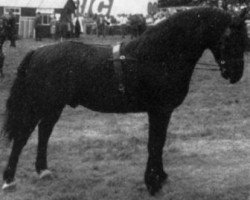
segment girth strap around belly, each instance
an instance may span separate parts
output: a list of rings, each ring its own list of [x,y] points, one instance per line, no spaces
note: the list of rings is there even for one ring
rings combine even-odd
[[[112,60],[113,60],[114,69],[116,76],[117,74],[118,81],[119,87],[118,85],[118,90],[123,93],[125,92],[125,87],[123,81],[123,71],[122,66],[124,59],[125,61],[125,56],[120,54],[121,43],[117,45],[113,46],[112,50],[113,56]]]
[[[136,63],[137,61],[137,59],[123,53],[123,43],[120,43],[112,47],[112,58],[108,60],[111,60],[113,64],[114,70],[115,73],[118,81],[118,89],[123,95],[125,92],[125,76],[124,72],[129,70],[126,69],[130,67],[134,64],[131,63]]]

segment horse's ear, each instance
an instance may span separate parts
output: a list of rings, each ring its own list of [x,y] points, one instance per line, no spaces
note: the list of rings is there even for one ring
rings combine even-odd
[[[245,21],[248,13],[248,11],[247,7],[246,7],[242,9],[239,15],[239,18],[243,20],[244,21]]]
[[[234,27],[239,28],[243,26],[245,26],[245,21],[247,17],[248,11],[248,10],[249,9],[245,8],[243,9],[242,9],[239,15],[233,17],[232,23],[231,27]]]

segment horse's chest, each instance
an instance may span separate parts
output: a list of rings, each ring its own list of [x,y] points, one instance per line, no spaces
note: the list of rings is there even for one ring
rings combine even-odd
[[[169,107],[174,108],[180,105],[183,101],[188,93],[189,85],[188,81],[182,79],[174,74],[168,73],[163,69],[158,68],[157,70],[150,67],[144,67],[142,71],[139,72],[140,76],[140,92],[142,100],[142,101],[151,106],[157,106],[169,108]]]

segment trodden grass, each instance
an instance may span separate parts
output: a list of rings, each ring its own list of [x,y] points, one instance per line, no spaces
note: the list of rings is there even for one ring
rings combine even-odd
[[[147,134],[148,124],[146,114],[128,114],[122,115],[93,112],[82,107],[74,109],[66,107],[54,130],[50,141],[48,159],[50,168],[53,172],[53,178],[49,180],[39,180],[35,172],[34,164],[36,155],[37,139],[37,129],[33,134],[29,142],[25,147],[19,161],[16,177],[18,182],[16,191],[8,193],[0,192],[0,200],[118,200],[159,199],[172,200],[247,200],[250,195],[250,74],[249,63],[250,55],[246,53],[246,72],[242,81],[234,85],[229,85],[227,81],[223,79],[218,71],[195,70],[190,87],[190,91],[185,101],[174,113],[168,131],[168,138],[165,145],[163,158],[166,171],[169,175],[169,180],[155,197],[151,197],[147,191],[143,180],[147,157]],[[4,69],[7,77],[0,84],[1,97],[0,102],[0,126],[3,121],[3,113],[10,86],[15,76],[18,64],[29,49],[54,42],[49,40],[37,43],[32,40],[19,40],[16,49],[11,49],[5,44],[6,60],[6,65]],[[82,39],[84,42],[112,44],[121,39],[117,37],[113,38],[109,37],[104,40],[89,36]],[[0,151],[0,171],[2,172],[6,164],[10,148],[1,144]],[[210,63],[214,62],[210,52],[205,52],[201,60]]]

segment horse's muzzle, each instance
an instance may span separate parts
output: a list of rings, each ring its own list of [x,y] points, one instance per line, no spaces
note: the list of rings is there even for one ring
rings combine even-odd
[[[234,61],[233,61],[232,65],[231,65],[229,70],[230,72],[230,74],[229,79],[231,84],[237,83],[242,77],[243,76],[244,66],[244,61],[243,59],[239,59]]]
[[[232,60],[228,61],[230,62],[225,62],[221,63],[220,68],[222,77],[228,80],[232,84],[236,83],[242,78],[244,67],[244,60],[242,59],[236,59]]]

